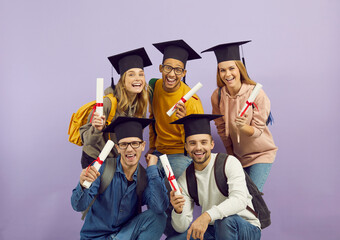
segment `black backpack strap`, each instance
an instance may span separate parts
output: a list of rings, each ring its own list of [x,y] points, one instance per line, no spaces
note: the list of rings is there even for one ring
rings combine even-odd
[[[228,155],[229,154],[223,153],[218,153],[218,154],[215,160],[214,167],[214,173],[216,184],[219,190],[224,196],[228,197],[229,193],[228,191],[228,187],[227,178],[225,174],[225,166],[227,161]]]
[[[149,99],[150,107],[152,108],[153,99],[153,95],[156,82],[157,82],[158,78],[151,78],[153,79],[149,80],[149,84],[148,84],[150,88],[149,95]],[[154,120],[151,124],[155,135],[156,137],[157,135],[155,127],[155,121]]]
[[[87,208],[83,213],[82,211],[82,218],[80,219],[84,220],[89,210],[94,203],[97,198],[99,194],[103,193],[110,184],[113,178],[116,168],[116,158],[107,158],[105,161],[105,167],[102,175],[101,176],[101,180],[99,190],[97,194],[93,199]]]
[[[187,168],[186,171],[186,177],[188,192],[190,196],[194,201],[197,206],[199,206],[198,192],[197,187],[197,182],[195,174],[194,165],[193,161]]]
[[[137,174],[137,182],[136,191],[138,199],[138,213],[141,213],[142,208],[142,203],[143,195],[144,191],[147,186],[147,177],[145,168],[140,164],[139,165],[139,166]]]

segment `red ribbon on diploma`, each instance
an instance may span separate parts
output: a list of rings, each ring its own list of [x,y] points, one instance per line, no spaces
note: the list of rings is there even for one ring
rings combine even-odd
[[[169,169],[169,174],[168,179],[174,191],[177,191],[172,181],[175,180],[175,176],[173,174],[171,177],[171,173],[169,168],[167,165],[168,171]]]
[[[186,98],[185,100],[183,96],[180,100],[181,102],[181,99],[184,104],[186,102]],[[174,105],[173,110],[174,111],[175,110],[179,102],[178,102]]]
[[[99,156],[96,160],[92,161],[90,165],[88,166],[86,170],[86,175],[88,171],[90,166],[94,163],[97,162],[101,165],[102,165],[104,161],[100,160]]]
[[[93,113],[95,112],[97,107],[103,107],[103,103],[96,103],[93,107],[93,111],[90,121],[90,123],[92,123]]]
[[[243,112],[242,112],[240,116],[242,117],[247,110],[249,106],[251,106],[253,103],[257,109],[258,110],[259,110],[257,106],[254,102],[250,102],[247,100],[246,102],[247,106]]]

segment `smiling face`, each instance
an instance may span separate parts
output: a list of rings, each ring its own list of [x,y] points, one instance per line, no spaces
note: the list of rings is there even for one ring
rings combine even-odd
[[[224,82],[228,89],[231,89],[237,92],[241,87],[241,77],[240,72],[237,66],[236,65],[235,61],[223,61],[225,62],[220,62],[218,65],[218,69],[221,80]]]
[[[131,95],[135,95],[139,93],[144,89],[145,85],[145,77],[143,69],[139,68],[132,68],[125,72],[125,83],[124,85],[128,94]]]
[[[214,147],[214,142],[212,139],[211,135],[207,134],[196,134],[188,137],[186,139],[185,147],[188,153],[193,160],[195,165],[195,169],[202,170],[207,166],[210,160],[211,155],[211,151]]]
[[[121,155],[121,163],[124,169],[125,168],[131,168],[137,165],[141,156],[141,155],[145,148],[145,141],[143,141],[138,148],[134,149],[135,148],[132,148],[131,144],[128,144],[127,148],[124,150],[120,149],[116,144],[116,147],[118,151]],[[119,143],[123,143],[140,142],[141,140],[140,138],[136,137],[126,137],[128,138],[123,138],[119,140]]]
[[[167,92],[174,92],[178,90],[180,86],[180,82],[183,77],[184,77],[186,73],[186,69],[180,74],[175,74],[175,69],[169,72],[164,71],[163,66],[165,65],[169,66],[173,68],[179,68],[184,69],[184,63],[176,59],[170,58],[168,58],[164,60],[163,65],[160,65],[159,69],[162,74],[163,84],[163,89]]]

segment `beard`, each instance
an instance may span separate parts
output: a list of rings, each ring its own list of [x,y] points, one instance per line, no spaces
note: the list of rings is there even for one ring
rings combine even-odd
[[[192,153],[192,161],[193,159],[194,163],[199,164],[203,164],[209,159],[211,154],[207,155],[207,153],[204,158],[201,160],[196,159],[196,158],[193,152]]]

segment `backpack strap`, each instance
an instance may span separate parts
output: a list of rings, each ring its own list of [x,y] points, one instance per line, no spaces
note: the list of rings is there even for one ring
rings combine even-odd
[[[194,201],[197,206],[199,206],[198,192],[197,185],[197,180],[195,175],[194,164],[193,162],[187,167],[186,172],[186,177],[188,192],[190,196]]]
[[[99,190],[98,192],[89,205],[86,210],[82,213],[82,218],[80,219],[84,220],[89,210],[94,203],[97,198],[99,194],[103,193],[110,184],[113,178],[114,174],[116,170],[116,158],[107,158],[105,161],[105,167],[102,175],[101,176],[101,180]]]
[[[145,168],[140,164],[139,165],[139,166],[137,174],[137,182],[136,191],[138,199],[138,213],[141,213],[142,207],[141,209],[142,205],[143,194],[148,182]]]
[[[152,108],[153,98],[153,94],[156,82],[158,82],[156,81],[160,79],[156,78],[152,78],[149,82],[149,84],[148,84],[150,88],[149,97],[149,101],[151,109]],[[155,121],[154,120],[151,124],[155,135],[156,137],[157,135],[155,127]]]
[[[149,84],[148,84],[150,88],[150,93],[149,97],[150,105],[152,105],[153,97],[153,92],[155,87],[156,81],[157,83],[158,78],[152,78],[149,82]]]
[[[110,99],[111,103],[111,107],[109,115],[107,119],[108,126],[111,123],[116,113],[117,107],[117,99],[113,96],[112,92],[111,94],[106,95],[103,97],[108,97]]]
[[[219,153],[216,158],[214,166],[214,171],[216,184],[219,190],[224,196],[228,197],[229,193],[228,191],[228,187],[227,178],[225,174],[225,166],[227,161],[228,155],[229,154],[223,153]],[[249,184],[251,180],[252,181],[248,174],[244,171],[246,183],[247,185],[248,191],[251,192],[251,189],[248,189],[252,186]],[[258,214],[251,208],[248,206],[245,208],[252,213],[258,218]]]
[[[218,154],[215,160],[214,167],[214,173],[216,184],[219,190],[224,196],[228,197],[229,193],[228,191],[228,187],[227,178],[225,174],[225,166],[227,161],[228,155],[229,154],[223,153],[218,153]]]

